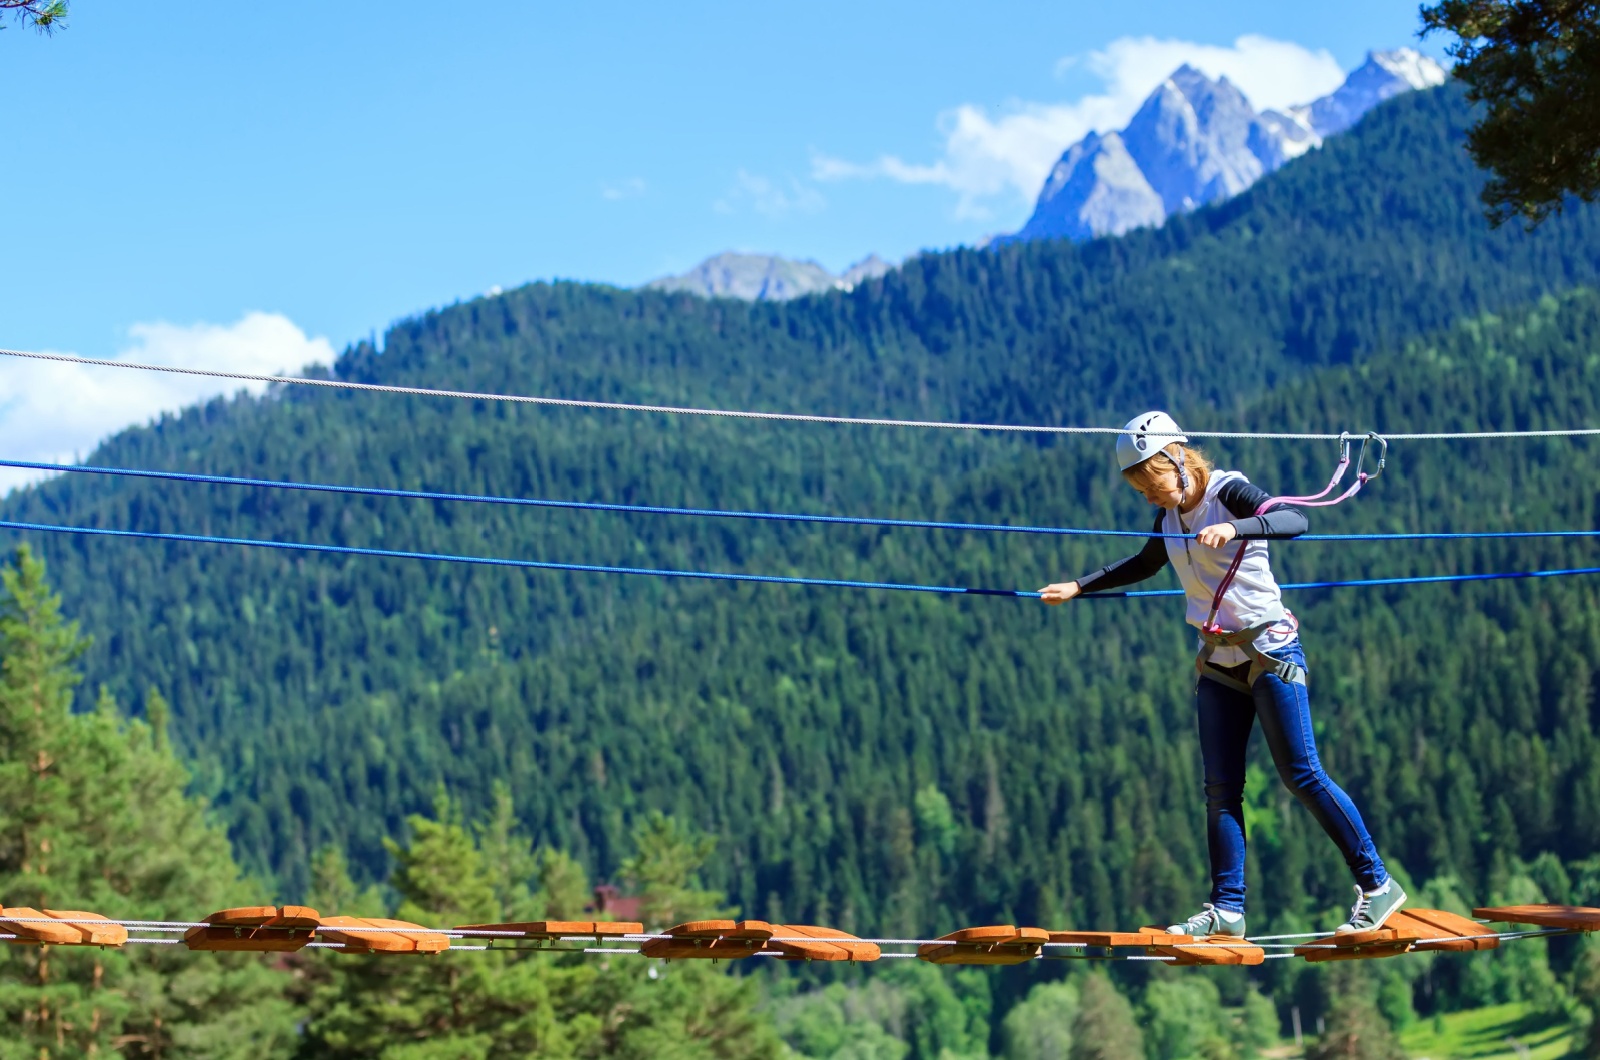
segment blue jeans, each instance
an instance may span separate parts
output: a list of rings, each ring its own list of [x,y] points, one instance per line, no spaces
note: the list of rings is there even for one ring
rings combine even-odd
[[[1246,889],[1244,879],[1246,840],[1242,807],[1248,743],[1254,723],[1258,718],[1280,777],[1291,793],[1308,809],[1339,848],[1356,881],[1367,891],[1380,888],[1389,877],[1358,811],[1346,793],[1329,778],[1320,761],[1315,744],[1306,686],[1264,673],[1248,694],[1203,676],[1196,685],[1196,706],[1204,767],[1209,847],[1213,885],[1210,901],[1222,910],[1243,912]],[[1305,667],[1304,651],[1298,641],[1270,655]]]

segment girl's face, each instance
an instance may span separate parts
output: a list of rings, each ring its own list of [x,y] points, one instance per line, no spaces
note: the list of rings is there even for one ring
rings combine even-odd
[[[1170,510],[1178,508],[1183,500],[1183,493],[1179,486],[1176,474],[1168,474],[1157,477],[1141,491],[1148,503],[1159,508]]]

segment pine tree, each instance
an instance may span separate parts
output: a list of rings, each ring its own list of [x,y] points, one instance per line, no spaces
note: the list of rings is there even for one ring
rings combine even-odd
[[[69,5],[67,0],[0,0],[0,30],[5,26],[5,15],[14,14],[17,21],[47,35],[65,26]]]
[[[1132,1006],[1106,975],[1096,972],[1085,978],[1080,991],[1080,1007],[1072,1027],[1072,1038],[1069,1055],[1070,1060],[1127,1060],[1144,1056],[1143,1035],[1135,1019]]]
[[[1495,224],[1516,217],[1533,225],[1569,206],[1573,198],[1592,203],[1600,194],[1600,104],[1593,102],[1600,94],[1600,9],[1587,0],[1444,0],[1422,9],[1424,32],[1447,31],[1456,37],[1448,49],[1456,62],[1453,74],[1469,86],[1469,98],[1482,104],[1477,122],[1468,134],[1467,146],[1476,162],[1494,173],[1482,195]]]
[[[635,828],[633,838],[638,853],[622,863],[620,874],[640,895],[641,914],[648,928],[659,929],[692,919],[716,918],[732,915],[737,911],[724,908],[725,896],[719,892],[702,889],[699,882],[699,870],[715,847],[714,837],[695,835],[682,823],[657,811],[651,811]]]
[[[1596,945],[1591,937],[1585,937],[1582,949],[1573,971],[1573,995],[1587,1011],[1588,1019],[1580,1041],[1574,1046],[1573,1055],[1584,1060],[1600,1060],[1600,945]]]
[[[1362,993],[1355,991],[1338,996],[1326,1019],[1324,1034],[1305,1051],[1306,1060],[1406,1060],[1406,1056],[1388,1023],[1372,1002]]]
[[[1031,989],[1025,999],[1006,1014],[1002,1026],[1005,1060],[1067,1060],[1071,1056],[1072,1032],[1079,1009],[1079,991],[1075,983],[1058,981],[1038,984]]]
[[[9,906],[95,911],[122,919],[192,920],[225,906],[261,901],[260,891],[241,883],[223,832],[209,820],[204,804],[186,794],[188,776],[174,758],[160,726],[127,720],[103,693],[94,712],[75,716],[69,708],[83,641],[46,583],[43,565],[24,548],[0,573],[0,808],[0,892]],[[292,1047],[294,1017],[284,997],[286,978],[256,958],[170,952],[166,946],[131,946],[120,952],[44,946],[13,946],[0,953],[0,1007],[13,1031],[6,1046],[25,1049],[32,1058],[94,1053],[185,1057],[268,1057],[288,1055]],[[154,694],[150,714],[160,722],[163,702]]]
[[[495,952],[451,952],[416,958],[318,954],[310,957],[314,979],[304,1057],[452,1058],[713,1056],[736,1060],[757,1060],[777,1054],[777,1037],[769,1022],[754,1011],[755,983],[694,962],[676,963],[664,970],[630,954],[613,958],[510,950]],[[544,918],[553,905],[569,908],[582,882],[571,859],[535,849],[514,829],[503,792],[494,815],[482,829],[465,824],[458,804],[442,794],[436,797],[433,816],[411,816],[408,841],[390,843],[396,869],[390,882],[399,900],[396,917],[431,926]],[[667,819],[639,831],[645,846],[634,864],[667,895],[701,894],[690,885],[707,848],[703,839]],[[355,891],[347,879],[324,878],[325,893],[349,895]],[[681,908],[700,915],[722,899],[710,894],[709,905]],[[335,876],[339,866],[323,857],[323,876]],[[540,878],[556,887],[552,893],[529,885]]]

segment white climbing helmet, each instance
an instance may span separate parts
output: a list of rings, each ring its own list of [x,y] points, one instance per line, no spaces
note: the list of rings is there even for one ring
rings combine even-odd
[[[1147,460],[1174,442],[1187,443],[1188,439],[1171,416],[1161,411],[1149,411],[1129,420],[1124,429],[1125,433],[1118,435],[1116,445],[1117,455],[1120,469],[1125,471]]]

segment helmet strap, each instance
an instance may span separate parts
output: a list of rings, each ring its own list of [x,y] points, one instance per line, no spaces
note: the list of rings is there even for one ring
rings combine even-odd
[[[1191,484],[1190,478],[1185,465],[1187,463],[1180,457],[1174,457],[1163,449],[1163,453],[1176,469],[1182,493],[1187,494]]]

